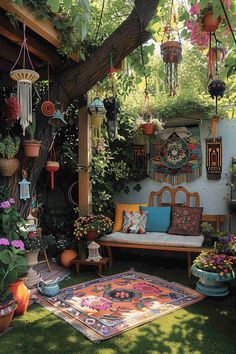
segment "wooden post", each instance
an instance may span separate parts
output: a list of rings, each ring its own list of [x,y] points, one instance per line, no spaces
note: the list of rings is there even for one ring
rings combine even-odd
[[[81,97],[80,104],[78,121],[79,133],[79,141],[78,145],[79,149],[79,166],[80,166],[79,170],[78,179],[79,193],[78,197],[79,201],[78,204],[80,212],[80,215],[84,215],[90,213],[89,203],[90,205],[90,188],[89,173],[88,169],[90,160],[90,118],[88,114],[87,107],[87,95]]]

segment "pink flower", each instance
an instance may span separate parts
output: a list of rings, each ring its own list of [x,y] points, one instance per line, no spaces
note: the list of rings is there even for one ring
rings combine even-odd
[[[7,238],[0,238],[0,245],[2,245],[6,246],[10,245],[10,243]]]
[[[15,204],[15,200],[13,198],[9,198],[10,205],[11,204]]]
[[[24,244],[21,240],[15,240],[11,242],[11,245],[16,248],[19,248],[24,250],[25,249]]]
[[[189,11],[189,12],[191,16],[198,15],[200,12],[200,5],[201,4],[197,3],[191,7]]]
[[[29,240],[30,239],[34,239],[36,237],[37,233],[34,231],[32,231],[28,233]]]
[[[0,208],[5,209],[12,207],[11,206],[10,202],[8,200],[0,203]]]
[[[231,1],[229,0],[222,0],[222,1],[225,6],[227,10],[229,10],[231,5]]]

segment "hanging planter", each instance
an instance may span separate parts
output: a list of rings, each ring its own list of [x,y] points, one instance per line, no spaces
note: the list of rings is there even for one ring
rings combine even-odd
[[[34,157],[34,158],[39,156],[40,149],[41,145],[41,141],[33,140],[24,140],[23,143],[24,151],[24,155],[27,157]]]
[[[0,171],[2,176],[9,177],[13,176],[14,174],[17,170],[19,166],[19,160],[15,158],[10,159],[0,158]]]
[[[147,123],[142,123],[140,127],[140,128],[144,135],[149,136],[154,135],[154,133],[156,129],[156,125],[153,123],[145,122]]]

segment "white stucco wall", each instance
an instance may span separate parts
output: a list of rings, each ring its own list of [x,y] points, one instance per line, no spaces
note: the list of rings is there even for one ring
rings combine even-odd
[[[230,187],[229,185],[230,179],[231,157],[236,155],[236,119],[230,120],[232,121],[221,120],[218,125],[218,136],[222,136],[223,142],[223,157],[222,176],[219,181],[214,181],[208,180],[206,176],[205,157],[205,139],[209,133],[210,122],[206,122],[200,125],[200,132],[201,136],[203,160],[202,171],[202,176],[193,182],[181,184],[190,191],[198,191],[200,195],[201,204],[204,208],[204,214],[229,214],[227,198],[228,199],[230,195]],[[141,192],[134,191],[133,187],[136,183],[129,186],[131,190],[130,194],[121,193],[115,196],[115,202],[132,203],[139,203],[148,202],[150,191],[157,191],[164,186],[170,184],[158,182],[150,178],[146,178],[140,183],[142,187]]]

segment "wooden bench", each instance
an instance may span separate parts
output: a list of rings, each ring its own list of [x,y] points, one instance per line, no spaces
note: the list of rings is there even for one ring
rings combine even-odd
[[[200,207],[200,197],[198,192],[189,192],[186,188],[182,187],[172,188],[167,186],[156,192],[151,192],[149,202],[149,206],[169,206],[178,205],[193,206]],[[98,242],[102,247],[106,247],[109,260],[109,266],[112,267],[112,248],[126,248],[152,250],[165,251],[178,252],[182,252],[187,254],[188,266],[188,276],[191,277],[192,254],[199,253],[205,248],[201,247],[187,247],[154,245],[137,244],[117,242],[113,241],[105,241],[99,240]],[[202,214],[202,222],[210,222],[215,226],[215,230],[219,233],[221,225],[225,220],[225,215],[210,215]],[[184,197],[185,201],[183,202],[177,202],[177,197],[178,193],[182,193]],[[169,196],[168,201],[164,200],[167,193]]]

